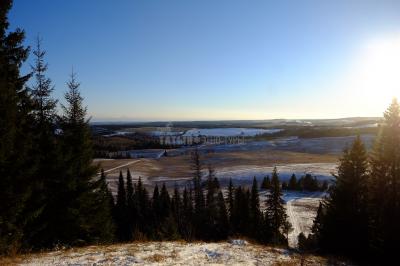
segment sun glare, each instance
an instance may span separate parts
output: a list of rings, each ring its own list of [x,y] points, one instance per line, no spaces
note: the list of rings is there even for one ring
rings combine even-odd
[[[382,103],[387,104],[394,97],[400,98],[400,34],[399,34],[391,38],[376,40],[369,42],[363,47],[359,56],[352,67],[349,74],[347,82],[350,91],[352,91],[352,96],[357,97],[358,100],[365,100],[368,102]]]

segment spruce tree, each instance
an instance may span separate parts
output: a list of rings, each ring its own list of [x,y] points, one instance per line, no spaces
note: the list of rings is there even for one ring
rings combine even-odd
[[[160,224],[161,210],[160,196],[159,191],[158,184],[156,184],[153,191],[152,203],[153,215],[154,220],[153,223],[155,228],[158,228]]]
[[[318,244],[323,248],[330,251],[352,256],[363,255],[368,248],[368,239],[367,188],[368,171],[367,173],[368,160],[366,151],[360,137],[357,137],[350,149],[345,149],[338,168],[338,174],[335,178],[335,182],[331,190],[329,196],[324,203],[325,213],[322,225],[317,223],[313,230],[318,232]],[[321,223],[320,216],[316,222]],[[323,210],[319,210],[319,216]]]
[[[5,0],[0,2],[0,126],[0,200],[3,204],[0,204],[0,253],[5,253],[14,250],[20,250],[23,236],[23,229],[28,221],[35,218],[40,210],[30,209],[26,206],[32,196],[31,192],[31,188],[36,185],[32,178],[36,165],[32,151],[32,132],[31,123],[34,118],[31,113],[33,103],[27,90],[24,85],[31,75],[23,76],[20,73],[20,68],[23,62],[27,59],[29,51],[23,44],[25,37],[24,31],[17,29],[13,31],[9,30],[9,25],[7,14],[12,5],[12,0]]]
[[[297,190],[297,179],[295,174],[293,173],[289,181],[288,188],[290,190]]]
[[[183,191],[182,200],[182,228],[181,226],[180,232],[182,236],[185,240],[191,240],[193,236],[193,220],[192,218],[193,214],[193,210],[192,195],[191,197],[192,192],[185,187]]]
[[[97,193],[93,196],[92,206],[90,214],[89,214],[93,220],[94,224],[92,233],[93,233],[94,238],[90,240],[95,243],[108,243],[112,242],[115,238],[115,233],[116,227],[113,218],[114,200],[111,192],[109,188],[106,180],[106,176],[103,169],[101,169],[101,175],[95,185],[98,189]]]
[[[138,233],[140,234],[139,238],[152,237],[152,233],[153,225],[147,221],[150,221],[152,216],[151,203],[149,197],[148,191],[147,190],[144,186],[141,180],[140,176],[137,185],[137,191],[136,191],[138,203]]]
[[[115,213],[116,217],[115,217],[117,229],[116,233],[117,235],[118,240],[123,241],[129,240],[128,239],[128,234],[127,230],[128,224],[127,218],[128,220],[127,213],[127,201],[125,184],[122,172],[121,170],[119,174],[118,184],[117,199],[115,207]]]
[[[251,191],[250,206],[250,236],[256,239],[259,233],[258,231],[261,224],[261,219],[260,202],[258,188],[258,186],[256,178],[254,177]]]
[[[228,210],[229,219],[231,222],[232,218],[232,215],[234,207],[234,188],[233,183],[231,178],[230,177],[228,188],[228,200],[227,198]]]
[[[36,48],[33,52],[35,59],[34,65],[31,68],[35,81],[35,83],[30,87],[30,91],[34,102],[34,114],[40,126],[47,126],[52,125],[56,117],[56,109],[57,100],[53,99],[51,95],[54,90],[54,87],[50,78],[46,77],[46,73],[48,66],[44,59],[46,52],[42,48],[42,39],[37,35]]]
[[[205,202],[203,189],[202,182],[202,165],[200,159],[200,155],[198,151],[197,146],[192,154],[192,162],[191,166],[193,173],[194,200],[194,208],[193,221],[194,223],[195,235],[200,238],[206,234],[204,224],[205,226],[207,218],[205,211]]]
[[[267,196],[266,203],[266,219],[269,223],[272,231],[272,243],[276,244],[287,243],[287,240],[283,234],[285,227],[289,227],[288,226],[287,218],[288,219],[284,205],[284,201],[282,197],[283,196],[276,167],[275,167],[272,174],[271,183],[271,188],[270,192]]]
[[[271,183],[269,175],[265,176],[261,184],[261,190],[269,190],[271,186]]]
[[[101,207],[94,204],[99,192],[98,182],[94,182],[98,167],[92,163],[93,153],[89,120],[86,118],[87,108],[83,106],[83,99],[79,90],[80,85],[76,79],[76,75],[73,71],[68,82],[67,81],[68,90],[65,94],[66,105],[62,105],[63,114],[59,122],[62,132],[60,136],[60,142],[65,170],[59,184],[58,191],[57,201],[60,200],[60,206],[66,206],[62,217],[56,229],[58,237],[54,240],[71,244],[80,244],[89,243],[99,240],[98,230],[96,222],[90,216],[102,212]]]
[[[33,146],[37,168],[35,170],[33,179],[35,184],[32,188],[32,196],[29,202],[29,209],[36,210],[36,219],[30,219],[25,229],[24,235],[26,244],[30,246],[34,246],[38,245],[43,237],[50,229],[46,227],[53,214],[53,205],[47,202],[54,202],[52,188],[56,186],[60,174],[59,172],[64,170],[59,166],[62,164],[59,147],[58,148],[55,130],[55,123],[57,118],[56,109],[56,102],[51,96],[53,89],[50,78],[46,77],[47,65],[44,60],[45,52],[41,47],[41,38],[37,38],[36,48],[33,52],[35,61],[31,68],[34,80],[29,90],[33,103],[32,110],[33,120],[31,121],[32,127],[34,145]]]
[[[132,179],[132,177],[129,169],[127,169],[127,173],[126,192],[126,200],[127,230],[127,239],[132,239],[136,225],[136,204],[135,200],[134,189]]]
[[[371,248],[376,256],[391,258],[396,254],[396,250],[397,242],[400,236],[400,230],[399,226],[400,218],[400,106],[395,98],[384,114],[384,119],[371,154],[371,178],[369,184],[369,193],[370,226],[370,240]]]
[[[217,198],[217,205],[218,211],[217,226],[216,233],[217,239],[226,239],[229,233],[229,227],[230,229],[228,215],[226,206],[222,191],[219,190]]]
[[[171,209],[171,199],[168,191],[164,182],[161,189],[160,198],[160,207],[161,215],[160,215],[162,220],[169,216]]]
[[[216,225],[218,222],[218,214],[217,197],[219,188],[219,184],[214,175],[214,171],[210,165],[208,168],[208,175],[206,185],[207,192],[206,197],[206,204],[205,211],[206,223],[202,226],[204,226],[204,234],[205,232],[204,238],[208,240],[216,238],[217,234],[216,229],[217,231]]]

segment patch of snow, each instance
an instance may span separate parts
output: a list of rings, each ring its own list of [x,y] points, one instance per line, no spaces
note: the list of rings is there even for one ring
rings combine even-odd
[[[183,265],[181,266],[207,265],[300,265],[302,261],[307,265],[327,265],[329,261],[325,258],[311,255],[304,256],[286,249],[276,248],[260,245],[253,244],[241,245],[233,245],[229,243],[209,243],[197,242],[193,243],[175,242],[134,242],[136,243],[120,244],[105,246],[95,246],[66,250],[43,253],[37,253],[29,255],[25,255],[18,259],[18,265],[131,265],[135,264],[142,265]],[[339,265],[347,265],[342,262]]]
[[[248,244],[247,241],[239,239],[233,239],[228,242],[233,245],[243,246]]]

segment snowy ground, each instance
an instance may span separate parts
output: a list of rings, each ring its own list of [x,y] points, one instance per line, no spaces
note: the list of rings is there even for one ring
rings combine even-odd
[[[151,242],[126,244],[105,246],[95,246],[28,255],[10,259],[9,261],[0,259],[0,264],[33,265],[132,265],[226,265],[347,265],[347,264],[322,257],[312,256],[301,256],[300,254],[291,252],[287,250],[252,244],[242,241],[230,241],[232,242],[209,243],[195,242],[197,243],[174,242]]]
[[[289,221],[292,225],[293,229],[289,234],[288,241],[291,248],[296,248],[298,243],[298,236],[302,231],[307,237],[310,232],[313,222],[316,216],[319,204],[325,194],[320,192],[310,193],[304,193],[288,192],[290,193],[285,193],[284,198],[286,202],[286,211],[288,215]]]

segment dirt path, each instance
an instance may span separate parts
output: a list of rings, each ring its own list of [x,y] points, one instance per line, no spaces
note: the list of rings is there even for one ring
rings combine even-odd
[[[108,173],[121,168],[137,163],[141,161],[139,158],[138,160],[132,161],[122,165],[120,165],[111,169],[105,170],[104,173]],[[100,175],[100,172],[99,173]]]
[[[294,213],[292,203],[296,200],[291,200],[287,202],[286,206],[286,210],[289,217],[289,221],[292,225],[293,230],[289,233],[288,241],[289,247],[296,248],[298,243],[297,238],[297,237],[301,232],[301,231],[297,217]]]

